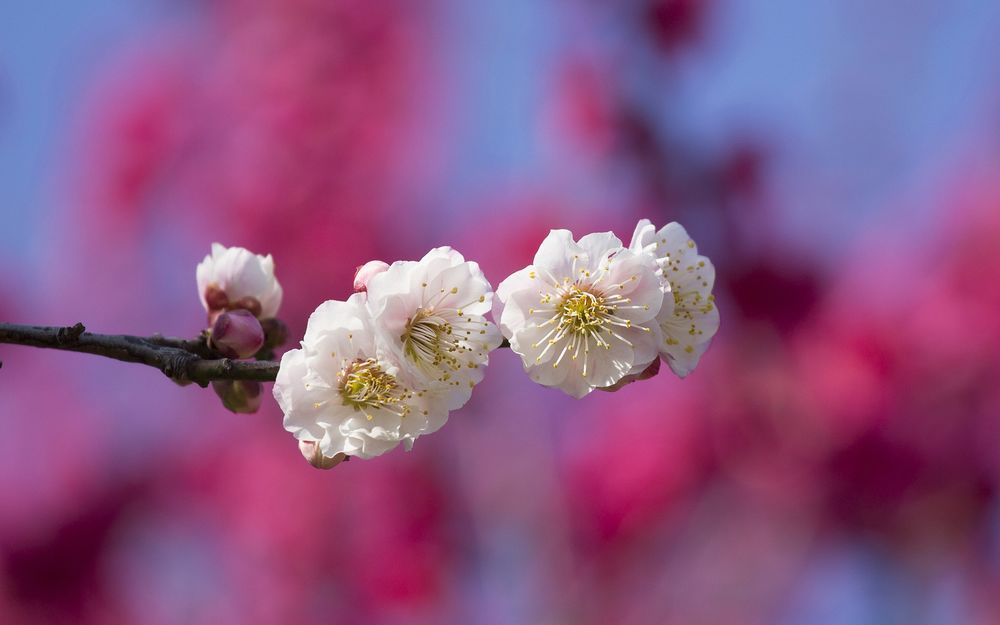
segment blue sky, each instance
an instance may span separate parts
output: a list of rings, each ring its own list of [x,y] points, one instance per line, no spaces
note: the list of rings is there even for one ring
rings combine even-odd
[[[651,104],[679,117],[683,129],[700,145],[721,147],[735,132],[757,132],[778,143],[773,182],[789,236],[810,240],[843,239],[899,194],[938,174],[983,128],[996,109],[1000,61],[993,42],[1000,40],[1000,3],[983,0],[902,0],[827,2],[719,0],[710,32],[713,44],[681,65],[679,88],[665,95],[651,88]],[[87,86],[127,43],[193,5],[130,0],[50,1],[9,4],[0,23],[0,205],[6,226],[0,230],[0,261],[35,259],[56,199],[54,189],[71,163],[61,158]],[[544,70],[558,51],[558,18],[552,5],[525,0],[452,1],[455,90],[460,94],[462,142],[456,153],[453,184],[475,186],[485,180],[523,179],[544,166],[538,147],[536,115],[544,93]],[[492,72],[489,81],[481,78],[483,67]]]

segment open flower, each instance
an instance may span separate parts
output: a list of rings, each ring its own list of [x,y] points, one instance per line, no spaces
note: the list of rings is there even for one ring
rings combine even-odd
[[[467,402],[475,385],[482,380],[490,351],[500,346],[501,336],[495,325],[484,318],[492,308],[493,294],[491,286],[476,263],[466,261],[460,253],[446,246],[430,250],[420,261],[398,261],[367,282],[368,305],[380,344],[400,366],[400,377],[413,385],[445,391],[449,409],[456,409]]]
[[[672,371],[682,378],[692,372],[719,328],[719,314],[712,291],[716,271],[708,258],[698,254],[697,246],[680,224],[672,221],[657,232],[649,220],[643,219],[637,224],[630,247],[635,252],[648,254],[656,259],[662,279],[670,285],[667,299],[672,299],[673,306],[664,306],[657,318],[662,335],[660,350]]]
[[[301,349],[290,350],[282,357],[274,388],[274,395],[284,414],[284,427],[299,440],[314,442],[328,459],[339,454],[369,458],[388,452],[402,442],[409,448],[419,436],[438,430],[447,420],[447,406],[441,395],[405,383],[397,376],[398,366],[377,353],[375,336],[363,293],[356,293],[345,302],[328,301],[320,305],[310,317]]]
[[[212,252],[197,266],[196,276],[200,300],[212,318],[220,311],[242,309],[248,310],[261,320],[276,317],[282,299],[282,289],[274,275],[274,262],[271,256],[257,255],[241,247],[228,248],[218,243],[212,243]]]
[[[610,232],[590,234],[575,242],[568,230],[553,230],[542,243],[531,265],[513,274],[501,283],[497,291],[499,304],[494,314],[513,351],[519,354],[530,377],[540,384],[557,387],[578,399],[596,388],[611,386],[630,373],[639,373],[658,357],[659,329],[653,321],[663,305],[670,306],[671,300],[664,297],[664,285],[656,274],[657,265],[651,256],[623,248],[621,241]]]

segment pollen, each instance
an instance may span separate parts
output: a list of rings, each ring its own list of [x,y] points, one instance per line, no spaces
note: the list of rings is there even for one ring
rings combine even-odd
[[[358,360],[350,364],[345,371],[339,386],[339,391],[345,406],[349,406],[363,413],[368,420],[374,419],[370,412],[384,409],[403,417],[411,410],[405,403],[413,394],[399,385],[395,377],[385,372],[375,359],[370,359]]]
[[[607,315],[614,311],[605,304],[605,298],[575,286],[564,297],[557,310],[560,317],[560,325],[564,327],[568,333],[577,334],[591,334],[604,326]]]
[[[468,357],[474,352],[473,345],[469,340],[472,330],[477,329],[473,321],[460,310],[450,311],[439,311],[424,309],[419,309],[409,321],[401,338],[404,356],[411,362],[440,381],[449,381],[451,374],[471,365]],[[484,334],[486,330],[480,330],[480,334]]]

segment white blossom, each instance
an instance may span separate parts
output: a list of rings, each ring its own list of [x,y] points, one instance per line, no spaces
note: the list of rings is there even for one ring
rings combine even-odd
[[[260,319],[272,318],[276,316],[282,300],[282,289],[275,276],[273,258],[269,255],[265,256],[257,255],[241,247],[227,247],[213,242],[210,254],[197,266],[196,275],[199,297],[206,310],[210,313],[225,309],[244,308],[251,310]]]
[[[284,414],[283,426],[299,440],[316,443],[325,457],[333,459],[338,454],[368,458],[380,455],[402,443],[409,449],[418,437],[435,431],[445,423],[448,413],[444,396],[403,382],[398,376],[398,364],[383,356],[376,347],[376,338],[363,293],[356,293],[346,301],[326,301],[310,316],[301,348],[288,351],[282,357],[274,388],[274,395]]]
[[[612,386],[626,375],[640,372],[658,357],[659,327],[653,321],[664,305],[670,308],[671,300],[663,297],[665,285],[656,274],[657,265],[651,256],[624,248],[620,240],[610,232],[590,234],[576,242],[568,230],[553,230],[542,243],[531,265],[509,276],[497,289],[498,304],[494,314],[513,351],[519,354],[530,377],[540,384],[556,387],[579,399],[596,388]]]
[[[400,365],[400,378],[413,385],[446,392],[449,410],[459,408],[467,402],[475,385],[482,380],[490,351],[500,346],[501,336],[496,326],[484,317],[492,308],[493,290],[476,262],[467,262],[460,253],[447,246],[430,250],[420,261],[397,261],[367,281],[368,304],[380,346]]]
[[[715,278],[715,270],[709,258],[698,254],[697,245],[679,223],[672,222],[657,231],[649,220],[643,219],[637,224],[630,247],[633,251],[648,254],[656,259],[663,281],[669,284],[668,300],[672,300],[673,306],[665,305],[656,319],[662,334],[662,342],[658,348],[673,372],[682,378],[693,371],[719,328],[719,314],[712,291]]]

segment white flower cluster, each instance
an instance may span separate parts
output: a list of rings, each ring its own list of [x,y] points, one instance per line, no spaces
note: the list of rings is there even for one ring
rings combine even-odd
[[[326,461],[345,456],[375,457],[403,443],[408,449],[419,436],[436,431],[446,422],[449,412],[466,404],[476,383],[482,379],[489,353],[502,342],[497,328],[485,318],[492,305],[493,289],[475,262],[468,262],[456,251],[443,246],[430,251],[421,261],[401,261],[388,266],[375,260],[358,271],[359,291],[345,301],[326,301],[311,315],[300,349],[290,350],[283,355],[273,393],[284,413],[284,427],[298,439],[305,455],[319,466],[333,464]]]
[[[357,270],[353,295],[345,301],[326,301],[311,315],[301,347],[284,353],[273,392],[284,414],[284,427],[298,439],[302,453],[314,466],[329,468],[348,456],[372,458],[403,444],[409,449],[418,437],[436,431],[446,422],[449,412],[464,405],[483,376],[490,352],[506,338],[532,380],[580,398],[596,389],[615,390],[627,383],[656,375],[661,357],[680,378],[692,372],[719,327],[719,315],[712,293],[715,269],[680,225],[673,222],[658,230],[647,220],[641,220],[628,247],[611,232],[589,234],[576,241],[568,230],[554,230],[545,238],[530,265],[508,277],[499,285],[495,303],[491,286],[478,266],[447,246],[431,250],[420,261],[370,262]],[[244,291],[220,284],[230,298],[245,297]],[[500,329],[485,317],[491,311]],[[267,302],[258,289],[250,295]]]
[[[556,387],[579,399],[595,389],[616,389],[621,383],[639,378],[661,355],[675,374],[684,377],[693,370],[718,328],[719,318],[712,294],[715,269],[706,257],[698,255],[696,245],[678,223],[671,223],[658,231],[647,219],[639,222],[628,248],[612,233],[588,234],[576,242],[568,230],[553,230],[541,244],[533,263],[504,280],[498,287],[494,316],[513,350],[521,356],[527,374],[539,384]]]

